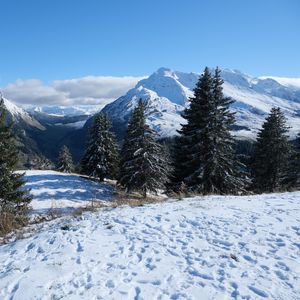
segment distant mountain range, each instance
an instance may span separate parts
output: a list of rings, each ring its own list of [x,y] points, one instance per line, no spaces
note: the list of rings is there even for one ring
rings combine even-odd
[[[291,132],[292,135],[300,131],[300,79],[294,79],[270,77],[255,78],[237,71],[227,69],[222,71],[222,77],[224,81],[224,94],[231,97],[236,101],[232,106],[232,110],[236,112],[236,126],[233,130],[234,134],[240,138],[254,138],[264,119],[273,106],[280,107],[285,112],[289,123],[292,127]],[[113,121],[116,129],[126,124],[131,113],[137,102],[140,98],[144,99],[148,104],[147,115],[147,120],[151,127],[157,131],[161,137],[173,136],[184,121],[181,114],[185,107],[189,105],[188,99],[193,95],[193,90],[200,74],[190,73],[184,73],[165,68],[161,68],[146,79],[142,80],[132,89],[127,92],[128,93],[106,106],[103,111],[111,115]]]
[[[100,109],[96,107],[88,107],[83,110],[76,107],[61,107],[51,106],[47,107],[30,109],[27,111],[17,106],[5,98],[4,103],[8,113],[7,120],[9,124],[12,120],[14,124],[14,131],[17,138],[17,143],[21,153],[20,165],[28,167],[47,167],[51,164],[50,159],[53,163],[57,158],[59,150],[65,143],[72,144],[72,141],[68,138],[75,133],[78,137],[77,129],[82,128],[87,120],[96,112]],[[79,154],[76,156],[76,138],[75,145],[71,147],[75,154],[75,158],[78,160],[82,152],[84,136],[78,140],[79,146]]]
[[[93,105],[61,106],[52,106],[48,105],[42,106],[33,106],[26,109],[26,111],[30,113],[31,114],[38,114],[38,113],[50,115],[55,116],[74,116],[85,115],[90,116],[96,113],[102,109],[105,106],[100,104],[98,105]]]
[[[69,107],[59,106],[50,106],[32,107],[25,111],[5,98],[5,105],[9,113],[8,118],[14,121],[20,147],[23,152],[29,152],[31,157],[40,156],[55,160],[60,147],[64,144],[69,146],[76,160],[79,160],[84,148],[87,133],[93,119],[93,115],[102,109],[110,115],[113,121],[114,129],[120,140],[123,137],[127,123],[133,109],[140,98],[147,102],[147,121],[150,126],[157,131],[160,137],[171,137],[177,134],[177,131],[185,121],[181,115],[185,107],[189,105],[188,99],[193,95],[193,90],[200,74],[179,72],[166,68],[160,68],[147,78],[138,82],[136,86],[124,95],[104,107],[100,104],[96,106],[73,106]],[[300,130],[300,78],[262,77],[254,77],[235,70],[224,69],[221,74],[224,81],[224,94],[233,98],[235,102],[232,106],[232,110],[236,112],[236,125],[233,129],[233,134],[240,139],[254,139],[266,116],[272,107],[280,107],[288,118],[288,124],[292,127],[290,133],[293,138]]]

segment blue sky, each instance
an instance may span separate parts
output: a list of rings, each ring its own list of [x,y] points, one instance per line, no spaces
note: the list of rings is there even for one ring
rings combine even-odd
[[[300,76],[300,0],[254,0],[250,1],[232,0],[184,0],[154,0],[148,1],[138,0],[44,0],[0,0],[1,7],[0,46],[0,86],[4,86],[19,79],[37,79],[47,83],[57,80],[76,78],[89,75],[138,76],[150,74],[163,65],[177,70],[201,72],[205,65],[226,67],[239,70],[254,75]]]

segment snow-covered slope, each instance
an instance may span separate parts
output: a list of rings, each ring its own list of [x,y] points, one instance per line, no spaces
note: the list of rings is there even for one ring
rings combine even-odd
[[[192,91],[198,79],[199,75],[195,73],[184,73],[175,71],[165,68],[161,68],[146,79],[141,80],[138,84],[125,95],[121,97],[114,102],[106,106],[103,110],[111,115],[115,123],[124,125],[127,121],[132,111],[140,97],[148,102],[147,117],[148,122],[162,137],[174,135],[184,121],[181,115],[183,110],[188,104],[188,99],[193,93]],[[300,123],[299,119],[300,111],[300,87],[297,87],[297,79],[292,80],[290,84],[283,84],[283,80],[276,80],[270,77],[266,78],[256,78],[242,73],[238,71],[226,69],[222,71],[222,76],[224,80],[224,94],[231,97],[236,101],[232,108],[236,112],[237,122],[237,126],[235,129],[235,135],[242,137],[254,137],[258,129],[261,125],[265,117],[272,107],[275,106],[282,108],[288,118],[289,124],[293,127],[292,134],[293,135],[300,130]]]
[[[4,102],[4,105],[9,115],[7,116],[12,120],[13,120],[15,124],[22,126],[22,125],[26,125],[32,127],[34,127],[40,129],[44,129],[43,127],[36,119],[29,115],[30,114],[23,109],[17,106],[6,98],[3,98]]]
[[[141,80],[133,89],[129,90],[127,94],[119,98],[115,101],[104,108],[103,111],[109,113],[115,123],[126,125],[127,122],[130,115],[140,98],[147,101],[147,115],[148,123],[162,136],[171,136],[175,134],[180,125],[183,120],[181,116],[185,104],[188,97],[192,95],[192,89],[196,82],[199,75],[193,73],[187,74],[170,70],[165,68],[161,68],[146,79]]]
[[[296,89],[296,90],[300,90],[300,78],[291,78],[285,77],[267,76],[258,77],[261,79],[272,79],[276,81],[280,84],[289,88]]]
[[[61,212],[80,207],[84,207],[88,205],[93,201],[106,201],[111,199],[115,189],[111,185],[104,183],[100,183],[89,180],[81,176],[74,174],[68,174],[54,171],[30,170],[25,173],[24,179],[26,180],[25,188],[29,189],[32,199],[31,206],[34,214],[45,213],[52,209]]]
[[[47,299],[186,299],[192,300],[253,299],[295,300],[300,298],[300,219],[299,215],[300,192],[237,197],[219,196],[198,197],[132,208],[128,207],[101,210],[95,213],[87,213],[77,218],[66,218],[38,225],[37,234],[0,247],[0,300]]]

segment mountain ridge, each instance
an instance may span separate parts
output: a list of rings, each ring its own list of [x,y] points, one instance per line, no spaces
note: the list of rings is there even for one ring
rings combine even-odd
[[[183,110],[189,105],[189,98],[193,96],[193,89],[201,74],[176,71],[165,67],[159,69],[148,77],[141,80],[124,95],[104,107],[102,111],[109,114],[113,122],[113,128],[120,142],[125,134],[128,121],[132,111],[140,98],[147,102],[146,118],[149,125],[158,132],[160,138],[172,137],[178,134],[177,131],[185,121],[182,117]],[[236,124],[232,129],[233,134],[239,139],[254,140],[265,118],[273,106],[280,107],[288,118],[288,125],[292,127],[290,133],[292,139],[300,130],[300,87],[300,78],[275,77],[271,76],[254,77],[237,70],[223,69],[221,74],[224,81],[223,89],[225,96],[231,96],[235,101],[231,108],[236,114]],[[5,98],[5,102],[9,115],[9,119],[15,122],[17,135],[24,153],[27,147],[32,153],[45,156],[53,161],[57,160],[58,150],[64,144],[69,147],[74,157],[75,161],[79,161],[83,153],[89,129],[93,120],[93,113],[98,112],[98,107],[81,107],[47,106],[36,108],[28,112],[15,105]]]
[[[159,69],[147,78],[139,81],[135,87],[119,98],[104,107],[102,111],[109,114],[113,121],[115,128],[126,124],[131,112],[140,98],[147,102],[147,121],[152,128],[156,130],[161,137],[167,137],[176,135],[178,130],[185,121],[182,117],[181,114],[188,105],[188,100],[193,94],[193,89],[198,79],[200,74],[194,73],[186,73],[173,70],[165,67]],[[287,117],[289,125],[293,127],[291,131],[293,137],[296,131],[300,131],[300,122],[299,118],[300,110],[300,88],[294,83],[293,88],[288,86],[288,77],[277,81],[272,77],[255,77],[243,73],[237,70],[224,69],[221,73],[224,82],[223,89],[224,95],[233,98],[235,101],[231,108],[236,114],[236,126],[234,133],[238,138],[247,139],[254,139],[257,132],[262,124],[264,119],[272,107],[280,107],[285,113]],[[286,85],[279,83],[285,80]],[[293,78],[292,82],[299,82]]]

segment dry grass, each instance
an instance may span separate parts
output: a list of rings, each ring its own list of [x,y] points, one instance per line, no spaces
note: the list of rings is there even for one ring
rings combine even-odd
[[[115,199],[111,204],[110,206],[114,208],[121,206],[127,205],[133,207],[142,206],[146,204],[160,203],[165,201],[165,198],[157,196],[148,196],[145,198],[143,197],[139,194],[131,193],[133,194],[128,194],[122,191],[118,191],[116,195]]]
[[[160,203],[164,201],[164,198],[151,196],[151,197],[144,198],[137,194],[126,194],[122,192],[117,192],[113,201],[106,201],[106,202],[94,200],[90,201],[86,206],[76,208],[71,212],[72,216],[77,217],[81,216],[83,213],[88,212],[94,212],[102,208],[115,208],[123,206],[137,207],[142,206],[148,204],[156,203]]]
[[[0,236],[4,236],[13,231],[18,229],[22,228],[28,224],[28,218],[25,216],[21,215],[17,215],[13,213],[7,212],[0,212]]]
[[[80,216],[85,212],[93,212],[97,210],[97,209],[109,207],[109,202],[105,203],[102,201],[100,201],[93,199],[87,205],[80,207],[79,207],[71,211],[72,216],[76,217]]]

